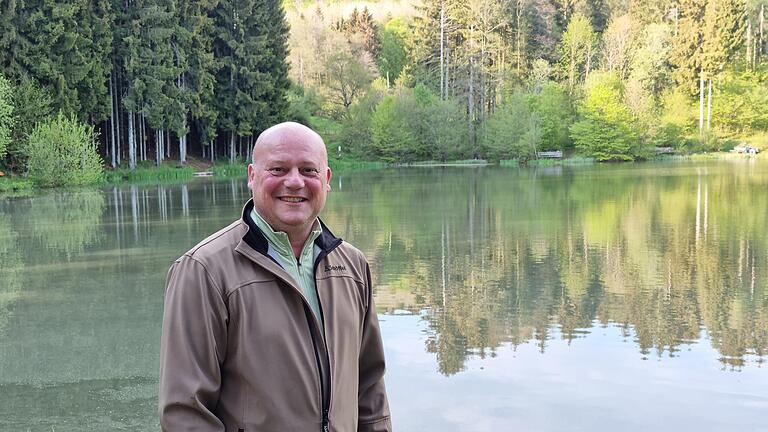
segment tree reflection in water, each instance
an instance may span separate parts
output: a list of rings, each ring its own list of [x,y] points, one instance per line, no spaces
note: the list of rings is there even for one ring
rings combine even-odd
[[[759,192],[766,188],[766,175],[726,166],[724,171],[708,172],[706,166],[695,169],[684,165],[675,169],[647,168],[597,167],[576,175],[568,168],[543,174],[534,170],[512,173],[497,169],[411,170],[380,174],[378,179],[344,180],[349,199],[341,199],[325,213],[331,226],[348,226],[348,238],[361,246],[374,263],[379,307],[386,310],[404,309],[421,314],[430,326],[426,349],[436,355],[439,369],[446,376],[462,371],[468,356],[492,356],[501,344],[535,343],[545,353],[552,328],[570,342],[603,326],[617,326],[637,345],[642,358],[677,356],[683,346],[706,339],[720,352],[723,366],[739,368],[749,361],[763,362],[768,346],[768,254],[768,196]],[[362,193],[368,197],[356,204]]]

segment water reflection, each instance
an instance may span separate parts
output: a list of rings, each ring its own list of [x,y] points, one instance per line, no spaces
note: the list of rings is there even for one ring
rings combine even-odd
[[[701,360],[717,357],[722,368],[754,372],[768,356],[768,194],[768,166],[716,164],[624,165],[525,171],[489,168],[401,169],[337,175],[323,217],[334,232],[362,249],[372,262],[387,351],[400,339],[408,339],[409,359],[392,362],[392,379],[404,387],[423,386],[414,394],[451,393],[448,380],[467,380],[469,376],[497,384],[499,409],[509,385],[542,387],[538,394],[554,395],[562,385],[560,377],[504,378],[498,370],[541,364],[569,363],[577,351],[586,365],[622,362],[615,345],[633,349],[632,370],[615,366],[613,374],[637,374],[663,361],[693,366],[687,377],[735,387],[733,378],[714,378]],[[163,282],[170,262],[203,238],[236,218],[250,194],[244,178],[214,182],[198,181],[172,186],[126,186],[48,194],[40,197],[0,201],[0,392],[11,400],[0,406],[0,429],[26,430],[30,425],[64,430],[87,417],[91,429],[157,430],[154,414]],[[532,408],[521,399],[517,415],[493,413],[502,425]],[[436,367],[446,381],[413,381]],[[584,368],[575,367],[569,381],[577,389]],[[415,357],[430,357],[429,365],[410,370]],[[406,424],[424,416],[421,404]],[[480,377],[477,370],[487,366],[495,375]],[[77,394],[78,408],[67,401],[70,394]],[[704,404],[722,400],[700,396]],[[696,358],[675,358],[694,351]],[[408,406],[394,397],[392,406]],[[664,395],[651,392],[648,401]]]
[[[21,296],[21,290],[19,278],[22,268],[21,259],[17,242],[18,235],[11,227],[10,218],[8,215],[0,214],[0,262],[2,265],[0,268],[0,293],[0,337],[5,333],[11,313],[10,306]]]
[[[88,246],[97,243],[103,234],[98,228],[105,205],[104,195],[99,191],[88,189],[82,189],[63,194],[55,193],[18,201],[15,204],[13,224],[17,231],[26,232],[31,232],[36,240],[42,244],[43,249],[60,254],[67,260],[80,253]]]
[[[768,345],[768,294],[766,290],[768,197],[761,192],[767,184],[765,172],[746,173],[739,167],[661,167],[649,168],[597,167],[579,175],[565,167],[559,172],[526,171],[513,173],[495,169],[434,170],[382,174],[370,183],[361,178],[357,186],[348,178],[344,194],[326,214],[333,226],[350,226],[352,241],[362,244],[376,265],[379,306],[389,310],[406,310],[422,314],[430,326],[426,349],[436,355],[439,370],[448,376],[464,369],[468,357],[494,356],[499,345],[533,342],[545,353],[554,327],[565,341],[577,339],[601,326],[616,325],[637,345],[640,357],[675,357],[682,347],[706,338],[719,351],[724,367],[742,367],[747,362],[763,363]],[[371,195],[363,204],[354,203],[363,193]]]

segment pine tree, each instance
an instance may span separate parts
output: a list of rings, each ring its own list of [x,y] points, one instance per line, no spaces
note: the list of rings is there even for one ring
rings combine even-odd
[[[216,121],[218,115],[214,98],[214,91],[215,75],[217,70],[213,52],[213,21],[210,16],[215,5],[215,0],[199,0],[180,3],[179,14],[181,23],[180,27],[182,51],[186,53],[186,68],[181,77],[185,100],[192,121],[196,123],[199,134],[201,145],[207,145],[216,138]],[[186,137],[184,145],[186,153]]]
[[[20,79],[26,74],[51,91],[54,96],[54,106],[68,113],[75,113],[82,121],[98,121],[106,118],[108,92],[105,82],[110,69],[108,57],[111,40],[111,19],[109,3],[102,0],[64,0],[56,2],[41,0],[27,0],[14,6],[17,14],[13,19],[14,4],[9,3],[4,19],[15,23],[15,35],[5,36],[2,44],[10,47],[13,59],[3,62],[13,79]]]
[[[675,67],[674,76],[679,85],[683,86],[692,96],[699,92],[699,78],[701,73],[703,38],[703,24],[706,0],[681,0],[678,6],[676,27],[673,39],[673,49],[670,55],[670,63]]]
[[[0,3],[0,68],[7,78],[13,80],[17,80],[27,72],[23,62],[29,49],[29,43],[25,35],[19,31],[26,27],[26,17],[29,15],[20,13],[24,8],[25,5],[24,0],[5,0]]]
[[[160,164],[166,155],[166,132],[170,130],[180,135],[186,133],[185,120],[186,110],[182,96],[177,84],[177,80],[184,66],[180,61],[181,54],[177,40],[178,23],[174,1],[144,0],[135,2],[129,13],[131,17],[131,33],[126,39],[127,48],[125,62],[128,85],[127,94],[122,104],[128,111],[129,126],[133,122],[130,116],[139,111],[146,116],[149,124],[155,131],[155,156],[156,164]],[[129,149],[134,147],[134,142],[129,139]],[[129,127],[129,137],[134,136]]]
[[[288,87],[286,58],[287,54],[287,28],[281,3],[276,0],[222,0],[215,9],[215,33],[214,50],[220,70],[216,85],[220,128],[229,134],[229,158],[233,163],[237,154],[236,145],[242,137],[249,137],[267,128],[270,124],[284,116],[287,109],[286,91]]]

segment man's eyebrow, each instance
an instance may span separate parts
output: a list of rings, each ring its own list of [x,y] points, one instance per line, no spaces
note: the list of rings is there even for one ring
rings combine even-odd
[[[268,166],[271,165],[282,165],[288,163],[284,160],[280,159],[268,159],[263,161],[264,164]],[[304,161],[300,161],[297,165],[305,167],[307,166],[320,167],[323,165],[315,161],[306,160]]]

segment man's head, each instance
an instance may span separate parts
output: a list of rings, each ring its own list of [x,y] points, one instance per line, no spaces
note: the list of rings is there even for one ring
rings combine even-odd
[[[291,241],[305,241],[317,216],[325,205],[331,173],[327,163],[327,155],[325,145],[321,137],[311,129],[298,123],[286,122],[271,127],[260,134],[253,148],[253,162],[248,167],[248,185],[252,192],[256,210],[274,230],[287,232]]]

